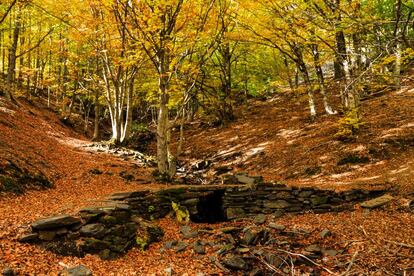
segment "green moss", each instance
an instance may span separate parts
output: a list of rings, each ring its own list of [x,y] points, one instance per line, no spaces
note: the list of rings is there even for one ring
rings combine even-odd
[[[188,209],[184,207],[179,205],[178,203],[172,202],[172,207],[176,215],[176,217],[177,221],[182,222],[188,222],[190,219],[190,215]]]
[[[136,243],[139,248],[143,251],[147,249],[149,245],[147,239],[140,237],[136,237]]]
[[[107,215],[105,216],[100,219],[102,223],[109,225],[113,225],[117,223],[117,219],[116,218],[112,216]]]

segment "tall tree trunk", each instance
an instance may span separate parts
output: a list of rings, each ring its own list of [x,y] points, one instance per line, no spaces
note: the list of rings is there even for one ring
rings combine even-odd
[[[20,18],[21,20],[20,10],[17,10],[16,15],[15,25],[13,33],[13,40],[12,45],[9,50],[9,61],[7,75],[6,96],[7,99],[11,100],[15,99],[13,97],[13,90],[15,73],[16,63],[17,51],[21,25]]]
[[[311,45],[314,61],[314,65],[316,73],[321,94],[323,97],[323,105],[324,103],[325,112],[330,115],[335,114],[337,113],[330,107],[326,90],[325,82],[322,68],[320,63],[320,59],[318,47],[316,44],[312,44],[314,45]]]

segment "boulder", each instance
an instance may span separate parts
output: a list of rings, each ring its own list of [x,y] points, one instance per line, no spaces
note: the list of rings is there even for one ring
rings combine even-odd
[[[31,224],[33,230],[47,230],[51,229],[60,228],[77,224],[81,222],[80,218],[75,217],[67,215],[58,215],[60,216],[55,216],[43,219],[40,219]]]

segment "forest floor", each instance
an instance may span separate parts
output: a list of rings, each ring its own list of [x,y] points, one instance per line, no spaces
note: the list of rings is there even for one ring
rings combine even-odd
[[[267,180],[281,181],[290,185],[315,186],[337,190],[379,187],[389,188],[397,200],[389,206],[367,212],[360,208],[342,213],[287,215],[280,218],[268,217],[268,221],[273,221],[292,229],[305,229],[311,234],[302,239],[302,243],[311,244],[317,241],[326,248],[344,249],[342,256],[325,256],[314,270],[329,274],[322,266],[335,274],[398,275],[414,275],[414,217],[412,212],[400,209],[401,202],[414,196],[414,84],[406,83],[403,89],[364,101],[363,106],[365,124],[355,141],[344,143],[332,138],[337,129],[338,116],[320,116],[313,122],[307,119],[306,101],[300,97],[293,99],[279,96],[267,101],[249,101],[247,106],[237,110],[237,121],[220,128],[207,127],[196,123],[185,131],[186,138],[183,159],[189,164],[208,159],[214,160],[219,165],[230,165],[237,171],[245,171],[252,175],[262,175]],[[21,102],[20,107],[12,106],[0,98],[0,168],[18,167],[22,171],[47,176],[55,186],[50,189],[32,187],[22,195],[0,193],[0,270],[8,266],[21,275],[57,275],[65,265],[85,264],[97,275],[165,275],[165,268],[171,268],[180,275],[194,275],[198,272],[224,274],[210,259],[216,254],[212,248],[207,248],[207,255],[199,255],[190,250],[178,253],[172,250],[163,250],[163,242],[170,240],[180,239],[179,232],[180,224],[171,218],[161,219],[158,223],[165,231],[164,241],[153,245],[148,250],[143,252],[136,248],[117,260],[104,261],[95,256],[80,258],[58,256],[33,245],[18,243],[17,237],[29,223],[39,218],[60,213],[71,213],[113,192],[143,189],[162,189],[169,185],[157,183],[151,175],[152,169],[141,167],[139,163],[103,152],[95,151],[87,147],[91,142],[61,123],[56,113],[47,109],[41,101]],[[248,219],[238,222],[228,222],[212,225],[189,223],[195,229],[210,227],[215,229],[232,225],[251,225],[254,221]],[[362,163],[337,165],[348,156],[357,156]],[[328,228],[332,235],[321,241],[319,232]],[[122,177],[125,173],[133,175],[136,181],[127,181]],[[102,174],[96,174],[93,170],[100,170]]]

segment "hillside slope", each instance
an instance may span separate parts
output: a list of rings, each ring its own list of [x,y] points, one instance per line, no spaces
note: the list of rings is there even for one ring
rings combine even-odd
[[[412,184],[414,155],[413,138],[414,133],[413,88],[408,87],[363,102],[365,126],[355,141],[347,143],[337,141],[332,137],[336,131],[338,116],[321,116],[314,123],[307,120],[306,99],[294,100],[281,96],[269,101],[251,101],[247,108],[238,110],[238,120],[221,128],[200,127],[186,130],[184,162],[191,164],[200,160],[212,159],[214,168],[228,164],[236,171],[246,171],[254,175],[262,175],[268,180],[281,180],[292,185],[312,185],[336,189],[348,189],[356,186],[366,188],[387,186],[395,188],[392,192],[398,196],[398,201],[384,209],[367,212],[358,209],[352,212],[317,214],[286,215],[280,218],[270,215],[266,220],[287,226],[288,234],[303,228],[310,234],[300,238],[300,243],[307,245],[318,243],[325,248],[333,248],[341,253],[334,257],[325,257],[322,264],[335,272],[344,272],[351,262],[353,272],[370,274],[375,272],[379,275],[391,272],[410,272],[410,249],[401,246],[414,244],[413,212],[399,209],[401,196],[409,197],[413,190]],[[21,107],[11,106],[0,98],[0,175],[10,176],[10,171],[21,172],[25,175],[40,176],[53,184],[53,188],[30,181],[18,182],[17,193],[28,189],[23,195],[0,192],[0,269],[11,267],[20,274],[57,275],[64,265],[84,264],[93,270],[94,275],[148,275],[152,273],[164,274],[165,268],[172,268],[175,272],[194,275],[198,272],[213,273],[223,273],[212,261],[210,257],[217,257],[217,247],[208,247],[207,254],[200,256],[189,249],[182,253],[164,249],[164,242],[183,239],[179,233],[181,225],[172,218],[166,218],[157,222],[166,232],[163,242],[154,245],[144,252],[136,247],[123,257],[113,261],[104,261],[95,256],[80,258],[58,256],[36,246],[17,242],[17,237],[24,231],[28,224],[38,218],[61,213],[73,213],[113,192],[163,188],[169,185],[156,183],[151,176],[151,169],[143,168],[136,163],[89,147],[90,142],[61,123],[57,114],[46,108],[41,102],[21,102]],[[231,226],[249,227],[255,224],[251,218],[242,221],[221,223],[213,225],[188,223],[194,229],[218,229]],[[339,161],[355,153],[365,163],[337,165]],[[333,234],[321,241],[319,233],[328,228]],[[132,175],[132,181],[126,181],[124,174]]]
[[[189,160],[193,164],[201,160],[212,160],[213,167],[230,166],[236,171],[246,171],[253,175],[262,175],[268,180],[282,181],[294,185],[310,185],[340,190],[358,187],[368,188],[378,186],[394,187],[402,194],[414,193],[414,83],[407,81],[402,89],[367,99],[362,102],[363,118],[364,125],[354,141],[342,142],[334,138],[341,115],[320,115],[315,121],[309,121],[306,97],[292,98],[282,94],[267,101],[249,101],[248,106],[238,110],[237,121],[223,127],[190,129],[185,132],[186,142],[184,158]],[[322,114],[323,107],[319,105],[318,110]]]

